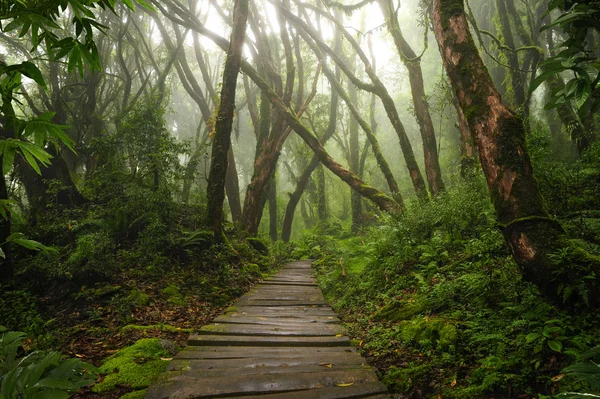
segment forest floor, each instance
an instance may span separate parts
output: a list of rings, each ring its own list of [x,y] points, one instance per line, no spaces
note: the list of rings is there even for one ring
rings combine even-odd
[[[201,251],[185,263],[176,263],[160,268],[128,267],[127,263],[112,265],[115,272],[102,278],[81,283],[74,279],[45,275],[41,270],[31,267],[20,276],[21,285],[0,287],[3,293],[0,299],[0,324],[12,331],[24,331],[27,337],[21,344],[26,353],[33,350],[53,350],[62,352],[66,357],[74,357],[100,368],[100,376],[95,385],[81,390],[75,397],[106,399],[138,394],[130,398],[140,397],[152,379],[162,372],[168,363],[163,361],[156,369],[151,370],[154,358],[167,358],[185,345],[189,335],[214,318],[236,299],[283,264],[279,254],[256,250],[242,238],[234,240],[232,246]],[[120,370],[107,369],[110,359],[114,359],[140,343],[159,343],[169,353],[163,354],[144,348],[124,367],[141,366],[133,380],[128,380],[123,371],[123,380],[113,381]]]

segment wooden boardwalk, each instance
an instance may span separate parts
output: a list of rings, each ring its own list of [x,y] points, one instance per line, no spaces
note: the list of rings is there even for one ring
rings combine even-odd
[[[385,386],[380,382],[372,369],[350,344],[337,316],[326,303],[314,279],[309,261],[299,261],[287,265],[276,275],[266,280],[240,298],[236,304],[210,324],[202,327],[199,334],[191,335],[187,346],[172,360],[166,373],[148,389],[146,399],[216,398],[221,397],[245,398],[288,399],[389,398]]]

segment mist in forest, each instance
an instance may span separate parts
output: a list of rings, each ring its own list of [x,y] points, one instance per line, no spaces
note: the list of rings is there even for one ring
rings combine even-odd
[[[14,342],[30,336],[34,350],[57,349],[102,367],[110,354],[144,337],[173,339],[177,343],[287,261],[311,258],[321,288],[391,392],[402,398],[436,397],[481,398],[543,397],[569,391],[598,393],[597,381],[578,374],[578,365],[591,368],[597,379],[600,254],[600,5],[597,1],[513,0],[0,0],[0,353],[4,331],[25,331]],[[143,392],[124,383],[102,388],[101,382],[91,388],[97,394]],[[104,338],[115,327],[123,333]],[[109,342],[100,349],[89,341]]]

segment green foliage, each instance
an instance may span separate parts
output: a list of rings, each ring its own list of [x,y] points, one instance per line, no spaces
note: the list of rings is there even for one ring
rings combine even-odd
[[[564,88],[553,93],[554,100],[546,106],[550,108],[572,101],[578,110],[591,113],[595,112],[600,105],[597,94],[600,90],[600,63],[594,49],[589,44],[589,33],[594,31],[599,32],[600,28],[597,22],[600,18],[600,4],[596,1],[553,0],[548,3],[548,13],[557,10],[562,14],[550,24],[545,26],[543,30],[559,27],[567,36],[567,40],[560,44],[562,50],[556,55],[543,62],[541,66],[543,72],[532,82],[531,89],[533,90],[546,80],[556,77],[560,74],[568,73],[568,80]]]
[[[109,391],[115,388],[116,385],[126,385],[135,390],[141,390],[147,388],[161,373],[165,371],[172,354],[164,346],[159,339],[153,338],[139,340],[134,344],[119,351],[107,359],[100,368],[99,372],[106,375],[104,379],[99,383],[93,386],[93,391],[100,393]]]
[[[82,387],[90,385],[96,379],[96,368],[75,358],[65,360],[59,352],[52,352],[34,351],[24,355],[21,346],[25,333],[5,331],[0,325],[0,398],[5,399],[30,398],[34,399],[39,398],[66,399]]]
[[[593,315],[570,315],[543,301],[536,287],[522,281],[520,271],[505,247],[504,240],[495,223],[485,186],[481,180],[457,183],[438,199],[425,204],[409,203],[404,215],[388,220],[359,237],[344,238],[307,233],[296,249],[298,253],[317,258],[320,285],[336,310],[347,316],[349,331],[362,340],[361,350],[396,367],[384,368],[384,380],[392,391],[411,397],[428,397],[439,394],[446,398],[500,397],[523,393],[551,392],[559,383],[552,380],[567,361],[599,340],[598,322]],[[343,275],[340,260],[346,267]]]
[[[2,292],[0,296],[0,320],[2,320],[2,324],[10,330],[16,331],[19,330],[24,331],[31,336],[36,336],[43,332],[45,323],[39,311],[35,298],[28,292],[24,290],[11,290],[1,286]]]

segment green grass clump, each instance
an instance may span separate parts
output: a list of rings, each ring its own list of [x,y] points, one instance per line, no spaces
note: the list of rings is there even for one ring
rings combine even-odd
[[[107,359],[100,368],[100,374],[106,374],[103,381],[93,386],[93,391],[99,393],[107,392],[113,390],[116,385],[126,385],[135,390],[141,390],[146,388],[162,373],[166,370],[169,362],[160,358],[170,358],[172,355],[161,346],[160,339],[151,338],[153,339],[140,339],[134,344],[119,351]]]

